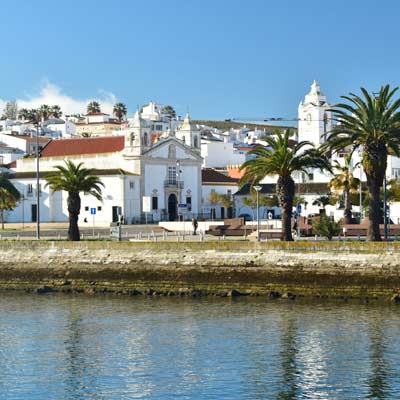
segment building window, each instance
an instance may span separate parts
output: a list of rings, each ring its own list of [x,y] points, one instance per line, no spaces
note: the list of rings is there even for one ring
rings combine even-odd
[[[155,131],[162,131],[163,129],[162,125],[156,125],[155,129],[157,130]]]
[[[152,210],[158,210],[158,198],[157,196],[153,196],[152,199]]]
[[[130,181],[129,183],[129,187],[132,191],[134,188],[134,181]]]
[[[148,135],[146,131],[143,136],[143,142],[144,146],[148,146]]]
[[[196,136],[194,136],[194,147],[197,148],[198,148],[198,137]]]
[[[175,166],[173,166],[168,167],[168,174],[167,178],[169,186],[170,185],[176,185],[177,181],[177,169]]]
[[[32,184],[28,184],[27,187],[27,196],[29,197],[33,196],[33,186]]]
[[[102,211],[102,207],[100,206],[98,206],[97,209],[97,211]]]
[[[192,198],[188,196],[189,197],[186,197],[187,210],[190,212],[192,208]]]
[[[396,179],[400,178],[400,168],[392,168],[392,177]]]
[[[86,205],[84,209],[86,210],[84,211],[89,211],[89,207],[87,206]]]

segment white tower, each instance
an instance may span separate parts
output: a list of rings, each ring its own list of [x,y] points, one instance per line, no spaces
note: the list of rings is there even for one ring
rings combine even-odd
[[[317,147],[325,142],[331,128],[332,124],[331,120],[332,116],[329,110],[331,106],[327,101],[326,96],[321,91],[318,83],[315,79],[311,86],[311,90],[305,97],[304,101],[301,101],[298,108],[298,141],[304,141],[306,140],[312,142]]]
[[[200,151],[200,133],[197,129],[191,122],[189,114],[186,114],[185,118],[176,133],[176,137],[181,140],[187,145],[191,147],[195,150]]]
[[[140,112],[138,110],[134,116],[134,117],[125,133],[125,154],[133,156],[141,155],[145,149],[147,149],[150,145],[151,138],[150,137],[149,131],[146,127],[146,124],[140,116]]]

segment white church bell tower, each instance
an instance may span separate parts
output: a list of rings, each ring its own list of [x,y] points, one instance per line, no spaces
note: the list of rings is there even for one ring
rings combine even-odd
[[[298,108],[298,141],[310,141],[317,147],[325,142],[332,126],[332,113],[328,110],[332,107],[327,101],[326,96],[321,91],[319,83],[315,80],[314,80],[311,86],[311,90],[305,97],[304,101],[301,101]]]

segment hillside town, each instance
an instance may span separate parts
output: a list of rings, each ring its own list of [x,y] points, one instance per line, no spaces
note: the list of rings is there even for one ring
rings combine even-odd
[[[275,193],[277,176],[267,175],[259,181],[259,193],[254,190],[250,182],[244,182],[242,165],[254,157],[252,150],[259,147],[268,148],[267,138],[276,136],[276,128],[267,124],[252,125],[253,129],[247,128],[246,121],[224,130],[192,120],[190,115],[178,116],[171,105],[162,105],[152,101],[138,109],[130,116],[124,103],[115,104],[113,116],[101,111],[101,104],[94,101],[88,105],[86,114],[64,115],[58,105],[44,105],[38,110],[19,109],[15,102],[7,103],[0,125],[0,160],[2,170],[21,194],[20,199],[14,206],[4,211],[4,222],[37,222],[39,205],[41,222],[68,222],[67,192],[52,191],[46,180],[46,175],[67,160],[84,165],[99,176],[104,186],[100,200],[86,193],[82,197],[79,223],[87,222],[96,209],[96,225],[106,225],[118,221],[122,215],[124,224],[157,223],[162,221],[221,220],[241,217],[248,222],[256,220],[256,209],[258,204],[258,219],[275,227],[280,227],[281,209]],[[296,197],[293,212],[305,218],[324,212],[339,222],[344,216],[345,205],[342,191],[333,189],[330,183],[335,175],[332,171],[315,169],[293,174]],[[297,126],[288,127],[293,133],[290,146],[306,140],[316,148],[324,145],[332,128],[332,106],[322,91],[318,82],[314,80],[309,91],[299,103],[297,117]],[[363,217],[363,194],[366,178],[361,166],[359,152],[353,152],[348,163],[350,170],[359,180],[358,196],[351,206],[351,218],[361,221]],[[386,175],[388,183],[400,176],[400,159],[389,154]],[[331,155],[331,166],[344,166],[349,151],[344,150]],[[397,223],[400,218],[400,208],[394,200],[390,206],[390,218]],[[32,118],[32,112],[36,112],[41,118]]]

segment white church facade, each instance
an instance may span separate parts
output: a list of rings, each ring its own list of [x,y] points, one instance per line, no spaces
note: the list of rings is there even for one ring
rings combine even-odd
[[[104,185],[102,203],[93,197],[81,194],[82,204],[79,222],[102,224],[116,221],[120,212],[127,223],[143,222],[147,217],[147,221],[174,220],[183,216],[189,218],[200,213],[201,193],[201,171],[202,159],[200,155],[199,133],[191,129],[190,119],[187,115],[186,122],[175,132],[169,131],[155,141],[151,140],[149,128],[137,113],[128,128],[121,132],[119,136],[53,140],[42,150],[40,160],[40,183],[38,189],[36,183],[36,158],[28,157],[16,161],[16,166],[10,170],[12,181],[23,196],[16,209],[7,213],[6,220],[10,222],[36,222],[38,210],[36,198],[37,189],[40,193],[39,211],[41,222],[63,222],[68,220],[67,201],[67,193],[63,192],[52,193],[46,185],[45,174],[54,170],[55,166],[63,164],[65,159],[77,163],[84,162],[84,167],[94,169]],[[150,198],[150,208],[145,214],[143,210],[143,197]]]

